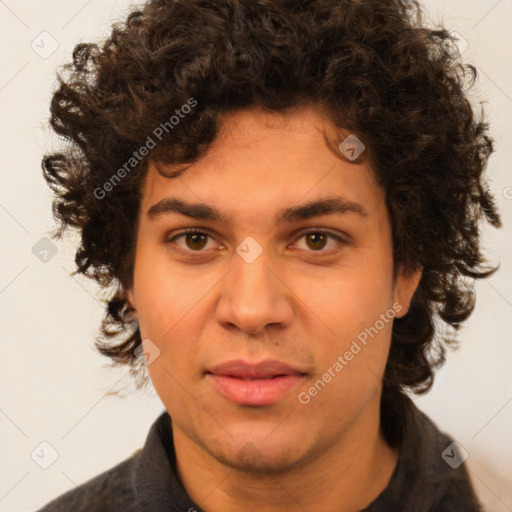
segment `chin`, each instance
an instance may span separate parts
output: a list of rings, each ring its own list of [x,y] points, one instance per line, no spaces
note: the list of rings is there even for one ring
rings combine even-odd
[[[291,437],[282,440],[277,436],[273,439],[263,436],[258,440],[251,441],[248,437],[234,437],[229,445],[221,445],[217,444],[204,446],[211,456],[224,465],[239,472],[255,475],[266,476],[270,474],[279,474],[288,472],[307,463],[311,456],[304,452],[304,444],[291,441]]]
[[[277,453],[273,450],[269,453],[269,450],[262,451],[251,442],[247,442],[237,451],[233,453],[212,453],[211,455],[224,465],[239,472],[253,475],[268,476],[271,474],[277,475],[282,473],[286,473],[295,468],[301,466],[301,456],[292,448],[285,453],[281,452]]]

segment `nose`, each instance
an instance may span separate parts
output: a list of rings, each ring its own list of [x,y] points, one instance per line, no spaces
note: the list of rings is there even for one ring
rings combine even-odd
[[[256,260],[249,263],[237,254],[233,255],[233,268],[222,281],[221,296],[217,305],[216,315],[218,323],[227,329],[235,327],[248,334],[258,334],[268,326],[277,325],[284,327],[290,325],[294,313],[292,305],[293,293],[286,285],[283,278],[267,256],[266,250]]]

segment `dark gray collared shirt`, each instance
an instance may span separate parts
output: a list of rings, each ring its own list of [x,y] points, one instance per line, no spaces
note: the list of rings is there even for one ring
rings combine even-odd
[[[40,512],[201,512],[201,508],[189,498],[178,476],[172,434],[172,423],[168,412],[163,412],[153,424],[143,447],[126,460],[48,503]],[[411,401],[409,412],[406,416],[405,433],[397,465],[387,488],[363,512],[482,512],[473,492],[464,463],[455,469],[442,458],[442,454],[453,441],[440,432],[428,417],[416,408]],[[449,450],[449,456],[456,456]]]

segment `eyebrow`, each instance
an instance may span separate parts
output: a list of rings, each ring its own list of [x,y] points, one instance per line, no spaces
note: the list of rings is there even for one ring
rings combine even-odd
[[[301,205],[284,208],[277,212],[275,219],[276,224],[285,222],[290,223],[298,221],[305,220],[322,215],[328,215],[354,213],[362,217],[367,217],[369,212],[360,204],[349,200],[340,196],[334,196],[310,201]],[[213,207],[203,203],[189,203],[180,199],[172,197],[168,197],[163,199],[150,207],[147,212],[147,216],[152,220],[164,215],[176,213],[198,220],[202,220],[219,221],[229,226],[232,222],[232,217],[223,215],[220,211]]]

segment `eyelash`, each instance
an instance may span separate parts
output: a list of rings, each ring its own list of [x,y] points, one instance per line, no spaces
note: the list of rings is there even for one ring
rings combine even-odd
[[[334,234],[330,232],[319,230],[311,229],[304,232],[299,233],[296,240],[299,240],[307,235],[314,234],[320,234],[325,235],[333,239],[337,242],[342,245],[348,245],[348,242],[339,236]],[[205,235],[211,238],[215,238],[209,233],[195,228],[189,228],[175,235],[171,238],[165,240],[165,243],[172,243],[176,240],[185,236],[188,234],[196,234]],[[178,248],[182,251],[184,251],[190,254],[200,254],[207,251],[203,250],[195,251],[184,249]],[[317,253],[319,254],[324,253],[328,253],[331,251],[320,249],[322,250],[315,251],[311,250],[306,252]]]

